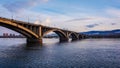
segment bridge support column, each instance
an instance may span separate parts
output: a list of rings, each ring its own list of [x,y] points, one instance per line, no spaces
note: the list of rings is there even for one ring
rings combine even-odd
[[[42,38],[40,39],[31,38],[27,38],[27,46],[42,46]]]
[[[60,42],[68,42],[70,40],[67,38],[60,38]]]
[[[80,40],[78,38],[72,38],[72,41]]]

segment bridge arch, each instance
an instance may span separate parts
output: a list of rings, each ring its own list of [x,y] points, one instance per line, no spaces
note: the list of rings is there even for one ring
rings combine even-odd
[[[83,35],[79,35],[79,39],[83,39],[84,38]]]
[[[70,35],[68,36],[72,38],[72,41],[77,40],[79,39],[77,34],[72,32],[73,33],[68,34]]]
[[[79,35],[79,39],[85,39],[87,37],[85,35],[81,34]]]
[[[0,26],[2,26],[15,31],[22,34],[26,37],[29,38],[33,38],[31,37],[35,38],[39,38],[39,36],[30,30],[16,23],[12,22],[12,20],[10,21],[9,19],[8,21],[3,19],[0,19]]]
[[[56,29],[52,29],[50,30],[49,30],[44,33],[43,32],[43,36],[44,36],[49,33],[52,32],[54,32],[59,36],[60,42],[67,41],[68,41],[68,37],[67,36],[62,30]]]

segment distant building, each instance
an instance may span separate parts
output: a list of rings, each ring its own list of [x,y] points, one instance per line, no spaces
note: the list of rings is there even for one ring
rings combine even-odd
[[[6,36],[4,37],[8,36],[8,33],[3,33],[3,36]]]
[[[20,34],[18,35],[10,33],[11,34],[7,33],[3,33],[2,37],[1,35],[0,37],[13,38],[24,38],[26,37]]]

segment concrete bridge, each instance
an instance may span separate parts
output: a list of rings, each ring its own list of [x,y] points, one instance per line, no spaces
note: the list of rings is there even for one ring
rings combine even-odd
[[[27,43],[41,43],[42,45],[42,40],[43,36],[44,36],[49,33],[52,32],[54,32],[59,36],[60,42],[64,42],[69,40],[70,36],[72,37],[72,40],[76,40],[83,39],[86,37],[84,34],[80,34],[76,32],[62,29],[51,27],[40,25],[30,23],[16,20],[5,18],[0,17],[0,26],[2,26],[8,28],[24,35],[24,37],[25,35],[27,39]]]

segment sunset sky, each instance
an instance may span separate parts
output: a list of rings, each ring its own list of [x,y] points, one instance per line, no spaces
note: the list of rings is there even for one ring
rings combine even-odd
[[[99,30],[109,30],[120,29],[120,0],[0,0],[0,16],[3,17],[12,18],[13,15],[13,18],[18,20],[27,21],[29,20],[31,23],[40,24],[48,26],[57,27],[63,29],[63,28],[66,29],[73,31],[82,32],[86,31]],[[11,32],[11,31],[2,27],[0,27],[0,32]]]

